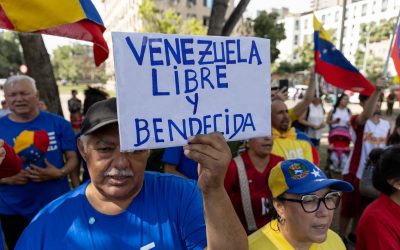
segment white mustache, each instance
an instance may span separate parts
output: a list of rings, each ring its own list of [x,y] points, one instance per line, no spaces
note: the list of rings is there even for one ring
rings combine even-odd
[[[104,174],[104,176],[133,176],[134,174],[131,169],[124,169],[110,168],[112,169],[108,169]]]

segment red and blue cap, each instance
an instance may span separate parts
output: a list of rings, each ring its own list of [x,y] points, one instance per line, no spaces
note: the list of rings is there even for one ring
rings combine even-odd
[[[272,195],[275,198],[285,193],[298,194],[309,194],[328,187],[334,190],[348,192],[354,191],[352,185],[348,182],[336,179],[328,179],[322,170],[312,163],[303,159],[293,159],[291,160],[286,160],[279,163],[271,170],[268,182]]]

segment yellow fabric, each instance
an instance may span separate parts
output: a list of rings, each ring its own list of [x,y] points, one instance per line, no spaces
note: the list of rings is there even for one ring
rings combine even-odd
[[[26,130],[20,133],[20,134],[17,138],[14,145],[14,149],[16,153],[18,153],[25,149],[34,143],[34,131],[26,131]]]
[[[288,111],[289,116],[290,120],[290,125],[288,126],[291,126],[291,122],[292,123],[298,119],[298,117],[295,113],[294,108],[290,108]]]
[[[285,180],[285,177],[283,173],[281,168],[279,167],[274,166],[271,170],[268,181],[268,184],[271,191],[273,197],[277,197],[283,193],[289,188]],[[278,163],[278,165],[276,166],[278,166],[282,163]]]
[[[314,14],[313,19],[314,29],[315,31],[319,31],[319,36],[320,38],[325,40],[333,44],[335,44],[334,43],[329,34],[326,30],[323,29],[322,25],[316,17]]]
[[[295,250],[283,236],[278,229],[277,220],[274,220],[269,223],[248,237],[249,247],[250,250]],[[316,243],[311,244],[309,250],[344,250],[346,249],[341,239],[336,233],[331,230],[328,230],[327,237],[326,241],[320,244]]]
[[[295,128],[291,127],[286,133],[280,133],[277,129],[272,128],[272,133],[274,140],[273,148],[271,153],[282,157],[286,160],[290,159],[294,159],[298,158],[305,159],[311,162],[314,162],[311,145],[308,141],[304,140],[298,140]]]
[[[0,0],[0,4],[17,31],[26,32],[30,32],[49,28],[69,23],[73,23],[85,18],[86,16],[78,0],[61,0],[63,1],[55,0]]]

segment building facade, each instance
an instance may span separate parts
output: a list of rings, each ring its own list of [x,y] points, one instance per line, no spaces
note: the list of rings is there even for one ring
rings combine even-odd
[[[143,0],[102,0],[105,8],[104,22],[107,29],[104,35],[106,41],[110,48],[110,55],[106,62],[106,74],[109,79],[109,83],[115,83],[114,70],[114,64],[112,43],[111,34],[112,31],[139,32],[143,30],[144,23],[142,21],[139,14],[139,7]],[[173,10],[185,19],[195,18],[203,23],[204,26],[208,26],[210,16],[213,2],[213,0],[153,0],[158,10],[163,11],[169,9]],[[228,8],[226,13],[227,17],[231,14],[234,8],[234,0],[229,0]]]
[[[400,0],[361,0],[357,1],[353,0],[347,6],[344,28],[343,43],[342,51],[346,58],[354,64],[356,51],[360,47],[359,42],[362,25],[374,22],[378,24],[388,20],[392,18],[396,18],[399,12],[400,4]],[[313,11],[300,14],[290,14],[280,20],[285,26],[286,39],[278,44],[278,48],[281,52],[278,61],[285,61],[294,62],[298,59],[294,54],[295,49],[308,42],[313,46]],[[336,47],[339,48],[343,7],[342,5],[337,5],[331,7],[318,10],[314,12],[316,16],[323,25],[324,29],[330,30],[334,33],[333,38]],[[388,45],[389,41],[377,44],[369,44],[369,50],[372,51],[382,58],[386,58],[389,47]],[[382,44],[386,45],[386,53],[382,53]]]

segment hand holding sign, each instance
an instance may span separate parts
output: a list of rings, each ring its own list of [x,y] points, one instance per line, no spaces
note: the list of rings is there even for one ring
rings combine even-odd
[[[187,157],[200,163],[199,173],[198,184],[203,193],[206,194],[211,190],[222,188],[224,188],[224,179],[229,164],[232,157],[230,149],[221,133],[216,132],[208,135],[197,135],[194,137],[189,138],[189,144],[184,147],[184,152]]]
[[[121,138],[121,150],[125,151],[185,145],[189,137],[199,134],[207,134],[218,131],[228,140],[237,140],[270,135],[270,75],[269,40],[259,38],[236,38],[154,34],[144,34],[112,32],[116,70],[118,113]]]

